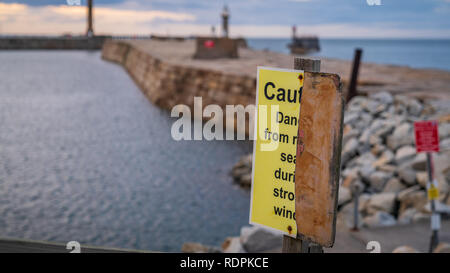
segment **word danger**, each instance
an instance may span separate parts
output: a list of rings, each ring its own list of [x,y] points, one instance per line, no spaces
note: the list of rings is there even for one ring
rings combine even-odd
[[[277,112],[276,121],[277,122],[281,124],[284,124],[297,126],[298,122],[298,118],[296,117],[292,117],[288,115],[286,115],[281,112]]]

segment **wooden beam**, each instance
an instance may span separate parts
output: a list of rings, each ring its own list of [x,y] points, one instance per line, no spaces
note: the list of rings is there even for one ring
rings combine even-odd
[[[340,170],[340,159],[342,136],[343,110],[343,101],[340,78],[334,74],[305,72],[305,78],[300,109],[299,126],[299,134],[296,159],[295,182],[296,219],[298,235],[303,239],[325,247],[332,247],[334,243]]]
[[[309,253],[309,243],[305,240],[298,238],[293,238],[289,236],[285,235],[283,238],[283,242],[282,253]],[[305,59],[299,58],[294,58],[294,69],[300,70],[304,70],[306,72],[320,72],[320,60]]]

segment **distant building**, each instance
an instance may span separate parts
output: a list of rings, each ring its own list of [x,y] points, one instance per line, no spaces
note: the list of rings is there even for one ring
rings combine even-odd
[[[292,28],[292,40],[290,44],[288,44],[289,49],[290,47],[291,54],[306,54],[312,52],[320,51],[320,46],[318,37],[314,36],[307,36],[297,37],[296,31],[297,29],[295,25]]]

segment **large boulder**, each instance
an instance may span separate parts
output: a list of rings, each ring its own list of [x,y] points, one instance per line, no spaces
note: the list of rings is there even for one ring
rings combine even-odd
[[[347,109],[346,113],[349,112],[361,112],[364,106],[368,103],[369,99],[367,97],[363,96],[354,96],[351,101],[349,101],[347,105]]]
[[[354,206],[354,202],[344,205],[338,213],[338,217],[340,221],[344,223],[347,228],[353,228],[355,225],[355,218],[354,220],[355,215]],[[360,211],[359,210],[357,215],[358,219],[358,224],[357,228],[361,228],[363,223],[363,219],[362,215]],[[361,206],[358,207],[361,208]]]
[[[382,152],[382,153],[374,163],[374,167],[377,167],[388,164],[394,161],[394,155],[390,150],[386,150]]]
[[[418,153],[414,158],[412,163],[412,167],[414,170],[421,171],[425,171],[427,167],[427,163],[426,154],[424,153]]]
[[[383,190],[383,192],[390,192],[397,193],[407,188],[403,183],[401,183],[399,179],[395,177],[389,179],[386,184]]]
[[[376,157],[370,152],[367,152],[357,157],[354,163],[357,165],[361,166],[368,165],[372,165],[373,167],[373,163],[376,161]]]
[[[341,160],[343,165],[347,163],[347,161],[351,159],[356,153],[357,152],[357,148],[359,144],[358,140],[355,138],[351,138],[351,139],[347,141],[347,142],[342,150],[341,156]]]
[[[395,217],[388,213],[383,211],[378,211],[372,215],[365,217],[363,221],[365,226],[369,227],[370,228],[381,227],[392,226],[396,224],[396,220]]]
[[[246,188],[250,188],[251,186],[252,178],[252,174],[250,169],[250,172],[245,174],[240,177],[239,181],[239,185],[242,187]]]
[[[352,197],[352,193],[350,189],[347,187],[342,187],[342,185],[339,189],[338,204],[338,205],[342,205],[350,201],[351,201]]]
[[[438,244],[438,245],[433,251],[433,253],[450,253],[450,244],[448,243],[444,243],[445,242]]]
[[[438,184],[438,188],[441,195],[445,195],[449,193],[450,191],[450,151],[444,151],[440,153],[433,156],[434,168],[435,179],[437,180]]]
[[[367,125],[371,123],[373,119],[373,116],[370,114],[365,112],[361,112],[363,113],[360,113],[358,119],[353,124],[354,127],[360,131],[361,131],[367,127]]]
[[[448,122],[446,123],[440,123],[439,126],[438,130],[439,132],[439,138],[442,139],[448,138],[450,135],[450,123]]]
[[[390,178],[392,178],[392,174],[385,172],[379,171],[375,171],[369,176],[369,180],[371,188],[378,192],[384,191],[383,190],[385,186],[385,185]]]
[[[256,226],[250,227],[242,227],[241,230],[240,241],[242,245],[246,252],[250,252],[250,253],[270,251],[278,249],[282,247],[282,235],[263,228]]]
[[[388,105],[392,104],[394,102],[394,98],[393,97],[390,93],[385,91],[381,91],[381,92],[374,93],[369,95],[369,98],[383,104]]]
[[[399,147],[405,145],[410,145],[414,144],[414,136],[413,127],[411,123],[405,122],[396,127],[391,135],[387,136],[387,145],[390,149],[395,150]]]
[[[399,178],[406,184],[410,186],[412,186],[416,184],[417,183],[416,178],[416,172],[411,166],[411,164],[406,163],[398,167],[398,170],[397,170]]]
[[[419,116],[421,114],[424,107],[420,101],[414,97],[402,95],[396,95],[394,98],[394,102],[402,105],[405,107],[408,114],[409,115],[415,116]]]
[[[426,188],[428,181],[428,173],[425,171],[421,171],[416,173],[416,180],[421,187]]]
[[[396,248],[391,252],[394,253],[420,253],[419,251],[414,248],[410,246],[400,246]]]
[[[405,210],[410,208],[414,208],[419,212],[423,212],[424,208],[428,201],[426,192],[422,190],[421,190],[419,185],[416,185],[419,187],[412,187],[403,191],[398,194],[397,199],[400,203],[399,211],[399,215],[401,215]]]
[[[398,223],[401,224],[409,224],[413,222],[414,217],[417,212],[418,211],[414,208],[409,208],[405,210],[398,216]]]
[[[359,136],[359,132],[357,129],[353,129],[351,125],[347,124],[344,127],[343,131],[342,146],[345,146],[348,141],[353,138],[357,138]]]
[[[389,213],[393,213],[394,211],[396,198],[396,194],[391,192],[387,192],[383,193],[373,194],[370,198],[368,205],[368,211],[371,215],[375,212],[382,211]]]
[[[346,187],[350,187],[350,186],[353,182],[359,178],[359,168],[355,167],[353,168],[346,168],[341,171],[341,176],[343,179],[342,186]]]
[[[241,243],[240,238],[241,237],[227,237],[222,245],[222,252],[225,253],[244,253],[246,252]]]
[[[353,124],[357,121],[360,115],[360,113],[355,111],[353,112],[347,112],[344,116],[344,124],[352,125]]]
[[[385,145],[381,144],[377,143],[379,144],[376,144],[370,149],[371,153],[375,155],[376,156],[381,156],[381,154],[383,154],[386,150],[387,152],[387,147]],[[376,159],[379,160],[379,159],[380,158]]]
[[[416,154],[416,149],[412,146],[403,146],[397,150],[395,156],[395,162],[400,165],[401,164],[411,159],[413,159]]]
[[[239,184],[241,186],[245,188],[247,188],[251,187],[251,181],[252,175],[251,177],[252,169],[252,154],[249,154],[242,157],[241,158],[234,166],[231,172],[235,182]]]
[[[184,243],[181,250],[185,253],[218,253],[222,252],[218,249],[214,247],[204,245],[199,243],[191,242],[188,242]]]
[[[361,166],[359,170],[359,174],[363,181],[367,183],[370,183],[370,175],[376,171],[376,169],[371,165],[373,164],[365,164]]]

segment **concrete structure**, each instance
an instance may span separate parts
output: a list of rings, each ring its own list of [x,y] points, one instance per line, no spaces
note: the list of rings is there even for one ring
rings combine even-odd
[[[108,36],[96,36],[91,38],[85,37],[12,37],[0,38],[0,50],[46,50],[50,49],[73,50],[97,50],[101,49],[104,42],[106,38],[111,38]]]
[[[196,51],[193,58],[200,59],[207,59],[228,58],[238,58],[238,41],[234,39],[225,38],[205,37],[198,37],[196,40]]]
[[[66,244],[61,243],[41,241],[24,239],[8,238],[0,238],[0,253],[70,253],[72,250],[68,250]],[[80,253],[150,253],[147,251],[115,248],[90,246],[81,245]]]

